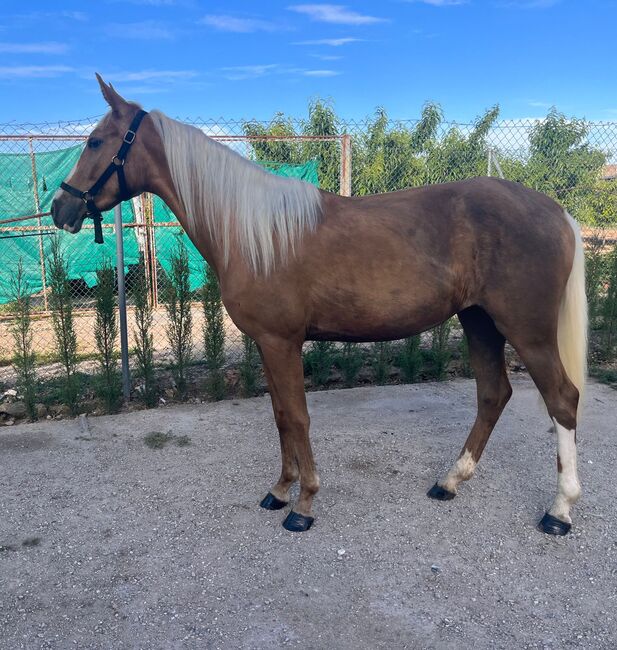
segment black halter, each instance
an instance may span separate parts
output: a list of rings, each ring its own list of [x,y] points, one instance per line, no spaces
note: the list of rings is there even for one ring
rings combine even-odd
[[[85,202],[87,209],[86,217],[92,218],[94,223],[95,243],[103,244],[102,221],[102,216],[100,211],[94,203],[94,198],[113,174],[117,172],[120,191],[120,202],[130,198],[128,191],[123,167],[129,150],[135,139],[136,133],[143,118],[148,113],[140,109],[133,119],[124,137],[118,153],[113,157],[110,164],[90,189],[86,191],[81,191],[62,181],[60,188]]]

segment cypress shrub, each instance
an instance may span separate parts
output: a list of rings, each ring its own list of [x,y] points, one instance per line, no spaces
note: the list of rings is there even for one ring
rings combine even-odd
[[[201,293],[201,297],[204,320],[203,330],[204,354],[209,373],[207,384],[207,390],[210,397],[216,401],[224,398],[226,389],[223,371],[223,367],[225,360],[225,343],[224,314],[219,283],[215,273],[211,267],[206,264],[204,270],[204,283]]]
[[[48,277],[50,293],[49,298],[49,303],[52,314],[52,321],[56,343],[56,350],[63,368],[63,378],[60,390],[61,399],[69,408],[72,414],[76,414],[80,395],[79,384],[76,373],[77,369],[77,339],[75,331],[73,316],[73,302],[69,279],[68,266],[60,246],[60,239],[56,236],[52,238],[51,255],[48,264]]]
[[[187,381],[187,369],[191,361],[193,344],[192,339],[192,328],[191,295],[189,278],[190,274],[189,262],[187,249],[182,239],[178,238],[175,249],[172,253],[170,261],[171,265],[166,292],[166,308],[168,317],[167,334],[173,356],[172,371],[178,396],[182,399],[186,397],[188,388]]]
[[[37,383],[35,360],[35,354],[33,348],[33,340],[31,315],[32,309],[29,286],[24,274],[22,257],[20,258],[16,271],[11,278],[10,287],[10,292],[12,300],[11,309],[13,320],[10,326],[10,330],[14,343],[14,351],[12,361],[17,378],[17,389],[23,396],[27,414],[31,420],[37,419],[36,399]]]

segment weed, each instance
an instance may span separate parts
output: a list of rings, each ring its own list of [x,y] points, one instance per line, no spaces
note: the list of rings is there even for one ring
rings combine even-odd
[[[165,445],[173,439],[173,435],[171,433],[155,432],[149,432],[144,438],[144,442],[149,448],[154,449],[161,449],[165,447]]]
[[[168,443],[172,443],[179,447],[187,446],[191,444],[191,438],[187,435],[176,436],[170,432],[165,433],[161,432],[149,432],[144,438],[144,442],[150,449],[163,449]]]

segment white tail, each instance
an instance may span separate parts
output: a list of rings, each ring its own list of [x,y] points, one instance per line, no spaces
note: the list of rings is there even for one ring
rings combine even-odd
[[[563,297],[559,313],[558,328],[558,344],[561,361],[569,378],[576,386],[580,394],[578,411],[580,415],[582,401],[587,373],[587,340],[588,336],[587,309],[587,303],[585,289],[585,265],[583,244],[579,226],[566,211],[565,216],[572,227],[576,240],[573,264]]]

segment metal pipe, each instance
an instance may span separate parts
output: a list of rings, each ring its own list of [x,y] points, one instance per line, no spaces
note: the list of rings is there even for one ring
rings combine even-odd
[[[35,203],[35,209],[38,216],[38,225],[40,231],[42,229],[42,225],[40,203],[40,199],[38,191],[38,179],[36,167],[35,155],[32,138],[29,138],[29,147],[31,163],[33,183],[33,192]],[[43,239],[42,234],[39,237],[39,259],[41,272],[42,288],[45,312],[48,310],[48,303],[47,286],[45,262]]]
[[[122,371],[122,379],[123,395],[127,402],[130,398],[130,376],[128,346],[127,311],[124,268],[123,232],[122,215],[122,204],[120,203],[114,209],[114,217],[116,240],[116,261],[118,292],[118,304],[120,320],[121,363]]]

